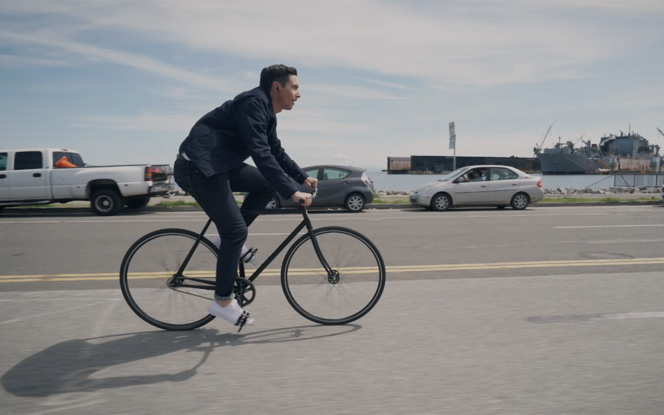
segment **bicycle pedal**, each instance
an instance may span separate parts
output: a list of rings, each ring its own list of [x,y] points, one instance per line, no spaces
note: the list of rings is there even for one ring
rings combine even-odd
[[[249,248],[245,253],[241,255],[240,259],[245,263],[254,263],[255,265],[255,255],[258,249],[256,248]]]
[[[238,319],[237,323],[234,325],[239,326],[238,330],[238,334],[239,333],[247,322],[250,321],[249,325],[251,325],[253,321],[253,317],[252,319],[249,313],[245,310],[243,310],[242,313]]]

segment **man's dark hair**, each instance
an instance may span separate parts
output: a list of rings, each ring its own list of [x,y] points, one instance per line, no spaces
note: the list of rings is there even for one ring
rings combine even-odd
[[[294,75],[297,76],[297,72],[296,68],[280,64],[276,64],[267,67],[262,70],[260,78],[260,86],[264,89],[269,92],[271,88],[273,82],[276,81],[283,86],[285,86],[289,79],[290,75]]]

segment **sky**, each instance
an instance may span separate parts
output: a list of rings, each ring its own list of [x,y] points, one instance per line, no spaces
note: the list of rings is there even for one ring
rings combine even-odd
[[[264,0],[20,0],[0,0],[0,148],[65,148],[78,150],[88,164],[173,163],[181,142],[198,118],[241,92],[257,86],[261,69],[277,62],[296,67],[302,96],[291,110],[278,114],[278,134],[287,153],[303,167],[318,164],[353,165],[371,170],[387,168],[387,158],[420,155],[452,156],[456,152],[449,148],[449,122],[455,122],[457,156],[532,157],[534,146],[550,147],[559,140],[598,142],[603,135],[634,131],[664,148],[664,138],[656,129],[664,129],[664,3],[660,0]]]

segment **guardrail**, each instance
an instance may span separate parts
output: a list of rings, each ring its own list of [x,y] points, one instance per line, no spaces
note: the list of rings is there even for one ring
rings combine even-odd
[[[664,184],[664,174],[656,173],[639,174],[635,173],[620,173],[618,174],[614,174],[614,187],[662,187]]]

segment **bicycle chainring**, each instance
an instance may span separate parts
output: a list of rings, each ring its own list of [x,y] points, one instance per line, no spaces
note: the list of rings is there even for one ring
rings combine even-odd
[[[255,287],[252,282],[244,278],[236,277],[234,285],[234,291],[236,300],[241,307],[243,307],[251,303],[255,299],[256,293]]]

